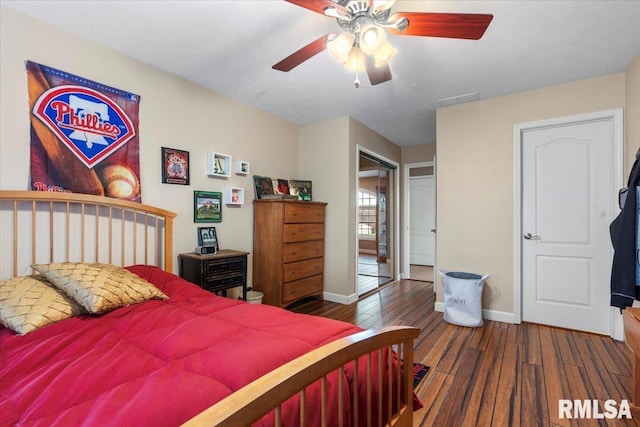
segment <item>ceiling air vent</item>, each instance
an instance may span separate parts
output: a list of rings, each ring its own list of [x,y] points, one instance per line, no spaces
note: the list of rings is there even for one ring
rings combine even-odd
[[[475,93],[470,93],[462,95],[440,99],[436,101],[439,108],[459,104],[465,103],[473,101],[479,100],[479,96],[477,92],[473,92]]]

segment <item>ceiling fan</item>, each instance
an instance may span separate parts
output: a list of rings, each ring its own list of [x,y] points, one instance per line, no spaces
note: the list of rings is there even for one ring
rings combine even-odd
[[[392,79],[389,62],[398,51],[387,42],[386,33],[398,35],[423,36],[477,40],[481,38],[493,18],[490,14],[406,12],[389,13],[396,0],[284,0],[328,17],[334,17],[344,32],[339,34],[329,33],[306,45],[276,64],[272,68],[286,73],[326,49],[335,60],[343,64],[348,69],[356,72],[356,89],[360,84],[357,72],[367,72],[371,85],[376,85]]]

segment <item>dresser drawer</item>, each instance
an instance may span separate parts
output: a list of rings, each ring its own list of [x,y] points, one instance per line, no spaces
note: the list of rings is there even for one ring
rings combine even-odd
[[[325,205],[316,205],[301,203],[293,203],[285,205],[285,210],[284,223],[324,223],[325,217]]]
[[[308,260],[289,263],[283,265],[283,282],[288,282],[323,273],[324,265],[324,261],[322,257]]]
[[[284,224],[284,243],[298,242],[312,240],[324,240],[324,224]]]
[[[282,300],[284,304],[302,297],[313,294],[320,295],[322,294],[323,286],[323,274],[314,276],[292,282],[285,283],[282,288]]]
[[[239,286],[243,286],[246,282],[246,274],[243,270],[239,272],[230,273],[224,274],[220,274],[214,277],[206,278],[204,282],[202,287],[207,290],[212,291],[227,289],[235,285]]]
[[[287,263],[290,262],[320,257],[324,256],[324,240],[313,240],[315,241],[310,241],[294,243],[285,243],[283,250],[283,262]]]
[[[217,259],[207,260],[204,265],[204,275],[210,275],[215,274],[219,271],[240,270],[246,270],[246,256],[241,257],[232,257]]]

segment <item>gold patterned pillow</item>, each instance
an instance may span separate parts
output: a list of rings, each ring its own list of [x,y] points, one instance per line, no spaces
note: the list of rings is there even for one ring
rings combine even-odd
[[[24,276],[0,281],[0,322],[6,327],[22,335],[55,322],[67,319],[80,314],[87,314],[86,310],[62,292],[48,283],[43,276]]]
[[[108,264],[94,263],[51,263],[31,266],[37,271],[44,275],[48,281],[84,307],[91,313],[104,313],[111,310],[152,299],[168,299],[165,294],[149,282],[121,267]]]

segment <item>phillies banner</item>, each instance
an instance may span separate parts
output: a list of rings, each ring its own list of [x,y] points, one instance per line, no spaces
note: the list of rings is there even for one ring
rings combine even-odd
[[[31,132],[30,156],[31,160],[31,189],[38,191],[63,191],[99,195],[141,202],[138,129],[140,96],[82,78],[56,69],[28,61],[27,66]]]

